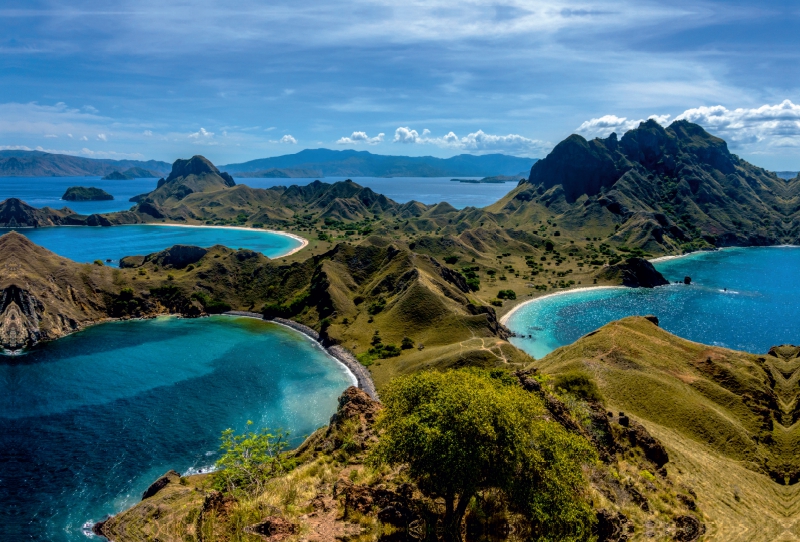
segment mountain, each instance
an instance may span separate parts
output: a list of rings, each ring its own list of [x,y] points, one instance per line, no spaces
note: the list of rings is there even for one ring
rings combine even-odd
[[[40,208],[33,207],[16,198],[10,198],[0,202],[0,228],[29,227],[36,227],[60,225],[81,225],[85,224],[86,217],[78,214],[66,207],[60,210],[55,210],[48,207]]]
[[[75,186],[67,189],[61,199],[67,201],[93,201],[114,200],[113,195],[99,188],[93,187],[85,187]]]
[[[668,252],[713,246],[778,244],[800,240],[800,221],[798,217],[798,184],[787,181],[730,153],[724,141],[711,135],[698,125],[678,120],[666,128],[651,120],[628,132],[619,140],[615,133],[605,139],[586,140],[575,134],[558,144],[546,158],[534,164],[529,178],[488,210],[498,215],[501,223],[538,223],[543,219],[558,221],[561,232],[581,238],[590,234],[617,246],[639,247],[652,252]]]
[[[0,177],[7,176],[36,177],[85,176],[100,176],[130,168],[141,168],[154,172],[158,172],[159,176],[169,171],[170,167],[168,163],[152,160],[146,161],[126,160],[92,159],[68,155],[54,154],[38,151],[0,151]]]
[[[536,158],[521,158],[499,154],[477,156],[464,154],[445,159],[430,157],[415,157],[378,155],[363,151],[348,150],[308,149],[295,154],[255,160],[239,164],[221,165],[221,169],[237,176],[259,176],[255,173],[277,169],[284,171],[287,175],[297,177],[304,176],[311,170],[320,172],[319,176],[370,177],[433,177],[464,176],[481,177],[497,175],[513,175],[521,171],[528,171]]]

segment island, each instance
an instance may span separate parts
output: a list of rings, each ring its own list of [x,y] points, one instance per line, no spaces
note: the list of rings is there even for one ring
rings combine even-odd
[[[113,200],[114,196],[99,188],[93,187],[84,187],[76,186],[74,187],[69,187],[64,194],[61,199],[67,201],[98,201]]]
[[[156,178],[160,177],[160,174],[140,167],[132,167],[122,172],[115,170],[101,178],[104,180],[131,180],[141,178]]]
[[[470,179],[452,178],[450,182],[456,182],[474,184],[500,184],[508,182],[516,182],[527,179],[528,173],[523,172],[516,175],[499,175],[486,177],[479,179]]]

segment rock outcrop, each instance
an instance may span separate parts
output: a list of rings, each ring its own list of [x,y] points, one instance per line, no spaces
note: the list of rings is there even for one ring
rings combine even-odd
[[[80,225],[85,224],[86,216],[80,215],[67,208],[56,210],[46,207],[40,209],[29,205],[17,198],[10,198],[0,202],[0,228],[36,227],[60,225]]]
[[[651,288],[668,284],[670,282],[659,272],[655,268],[650,262],[642,258],[629,258],[624,262],[604,268],[597,275],[598,279],[614,282],[630,287],[638,287]]]

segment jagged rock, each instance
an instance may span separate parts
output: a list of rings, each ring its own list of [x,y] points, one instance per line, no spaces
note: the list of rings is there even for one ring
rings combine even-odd
[[[675,521],[676,533],[675,531],[674,539],[679,542],[693,542],[699,539],[706,531],[705,525],[692,516],[684,515],[676,518]]]
[[[640,447],[643,451],[646,458],[652,462],[659,468],[669,462],[669,457],[667,452],[663,445],[649,433],[643,425],[634,420],[630,420],[630,425],[628,429],[628,434],[632,445]]]
[[[297,525],[281,517],[273,516],[269,516],[260,522],[248,528],[249,532],[267,537],[273,540],[279,540],[291,536],[297,532]]]
[[[173,470],[170,470],[150,485],[144,492],[142,496],[142,501],[155,495],[170,483],[176,483],[180,481],[180,474]]]

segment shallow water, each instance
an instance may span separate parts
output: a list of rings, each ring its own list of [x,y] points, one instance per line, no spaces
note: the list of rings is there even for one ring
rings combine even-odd
[[[150,483],[170,468],[184,473],[208,468],[216,461],[220,432],[229,427],[242,431],[250,419],[256,427],[289,428],[294,446],[319,426],[325,425],[336,407],[338,395],[351,383],[351,376],[314,343],[296,332],[259,320],[219,316],[202,319],[163,318],[103,324],[43,346],[23,356],[0,358],[0,540],[35,540],[59,542],[85,540],[85,522],[100,520],[137,502]]]
[[[766,353],[771,346],[788,343],[800,344],[800,247],[765,247],[761,248],[737,248],[699,254],[655,263],[656,268],[670,281],[682,280],[686,275],[691,277],[692,285],[677,284],[651,289],[597,289],[548,297],[527,304],[511,315],[507,323],[509,328],[524,337],[511,338],[513,343],[535,357],[542,357],[556,348],[573,342],[583,335],[611,321],[628,316],[654,314],[659,318],[661,327],[679,336],[698,342],[756,353]]]
[[[246,248],[260,252],[271,258],[277,258],[301,246],[301,242],[293,237],[265,231],[217,227],[164,226],[152,225],[126,225],[108,227],[64,226],[37,228],[23,228],[16,230],[34,242],[60,255],[78,262],[92,262],[96,260],[109,261],[116,265],[123,256],[150,254],[178,244],[208,247],[218,244],[233,248]],[[11,230],[0,228],[0,235]]]

